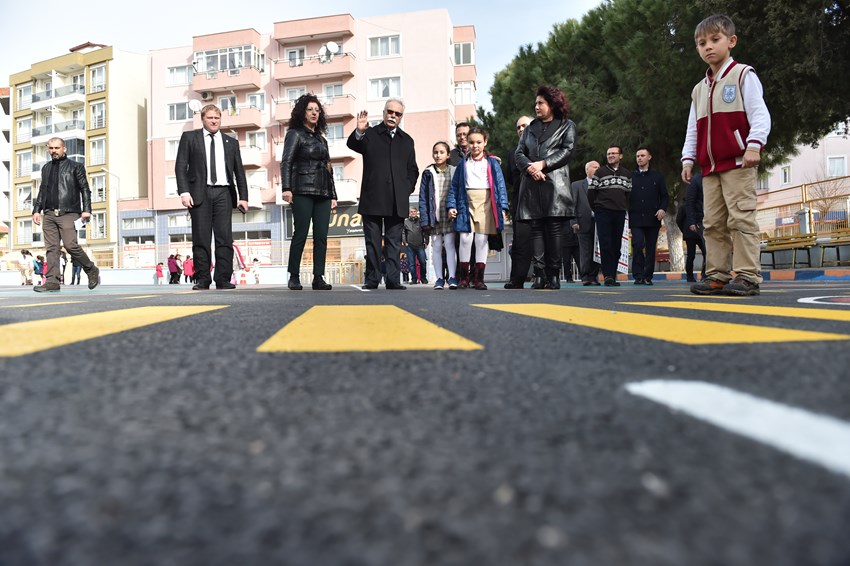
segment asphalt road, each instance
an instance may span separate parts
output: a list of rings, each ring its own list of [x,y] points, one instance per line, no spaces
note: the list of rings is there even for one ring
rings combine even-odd
[[[190,292],[187,286],[66,288],[60,294],[40,295],[26,288],[0,288],[0,565],[186,565],[445,565],[850,566],[850,431],[850,282],[767,283],[760,297],[742,299],[689,297],[684,282],[662,282],[653,287],[569,287],[559,291],[449,290],[363,291],[349,286],[322,293],[254,285],[232,291]],[[685,387],[678,408],[665,401],[670,383]]]

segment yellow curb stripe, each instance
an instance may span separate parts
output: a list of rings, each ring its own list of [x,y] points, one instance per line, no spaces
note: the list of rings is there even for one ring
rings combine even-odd
[[[850,311],[818,308],[788,307],[765,306],[746,304],[725,304],[715,303],[709,304],[697,302],[625,302],[620,304],[680,309],[715,312],[727,312],[741,314],[825,320],[833,321],[850,322]]]
[[[370,306],[315,306],[288,324],[256,349],[260,352],[375,352],[441,350],[482,350],[482,346],[395,306],[387,305]]]
[[[800,341],[849,340],[850,335],[846,335],[765,327],[750,325],[676,318],[664,316],[631,313],[627,312],[542,304],[504,305],[472,305],[479,307],[566,323],[595,329],[621,333],[658,340],[690,345],[757,343],[768,343]]]
[[[0,333],[8,338],[0,344],[0,357],[12,357],[30,354],[95,338],[101,337],[158,323],[225,308],[226,306],[151,306],[135,308],[8,324],[0,327]]]
[[[21,308],[40,307],[56,305],[65,304],[74,304],[84,302],[82,301],[57,301],[53,302],[45,302],[24,304],[3,306],[1,308],[7,309],[16,308]]]

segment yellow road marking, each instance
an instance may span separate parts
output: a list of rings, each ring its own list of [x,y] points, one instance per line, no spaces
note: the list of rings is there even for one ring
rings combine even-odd
[[[8,338],[0,344],[0,357],[11,357],[25,355],[141,327],[224,308],[227,306],[150,306],[56,318],[16,323],[0,326],[0,333]]]
[[[159,295],[144,295],[140,296],[135,296],[125,297],[121,298],[124,300],[137,299],[142,299],[147,298],[156,297]]]
[[[482,346],[463,337],[392,305],[372,306],[314,306],[280,330],[258,348],[257,352],[339,352],[362,351],[372,352],[421,350],[481,350]]]
[[[727,312],[743,314],[772,316],[850,322],[850,310],[831,310],[812,308],[766,306],[747,304],[723,304],[715,303],[709,304],[698,302],[624,302],[623,304],[669,308],[718,312]]]
[[[54,302],[45,302],[25,304],[4,306],[0,308],[19,308],[40,307],[56,305],[63,304],[71,304],[80,303],[84,301],[56,301]]]
[[[667,296],[674,297],[696,299],[723,299],[736,300],[749,299],[749,297],[739,296],[715,295],[704,295],[684,294],[678,295],[675,294]]]
[[[631,313],[627,312],[543,304],[495,305],[472,305],[475,306],[603,330],[689,345],[752,343],[766,343],[800,341],[849,340],[850,335],[846,335],[728,323],[675,318],[664,316]]]

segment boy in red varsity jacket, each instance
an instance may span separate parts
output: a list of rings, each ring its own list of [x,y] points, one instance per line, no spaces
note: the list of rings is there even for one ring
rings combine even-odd
[[[766,142],[772,121],[763,99],[763,88],[753,69],[731,59],[731,50],[737,43],[734,24],[728,16],[714,15],[702,21],[696,28],[695,41],[700,57],[710,66],[705,78],[694,87],[685,142],[682,152],[682,178],[687,184],[692,179],[695,160],[702,170],[704,195],[704,234],[707,252],[705,280],[690,287],[692,293],[702,295],[758,295],[761,281],[759,227],[756,215],[756,184],[760,153]]]

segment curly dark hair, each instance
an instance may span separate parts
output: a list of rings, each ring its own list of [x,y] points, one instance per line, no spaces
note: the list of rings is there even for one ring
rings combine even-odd
[[[326,118],[323,106],[316,95],[311,93],[300,96],[296,101],[292,109],[289,124],[289,128],[304,128],[304,118],[307,107],[309,103],[316,103],[319,108],[319,117],[316,130],[324,135],[327,131],[327,125]]]
[[[569,101],[561,89],[547,85],[541,85],[536,92],[536,96],[543,97],[552,110],[554,118],[559,119],[564,119],[570,117],[570,110]]]

